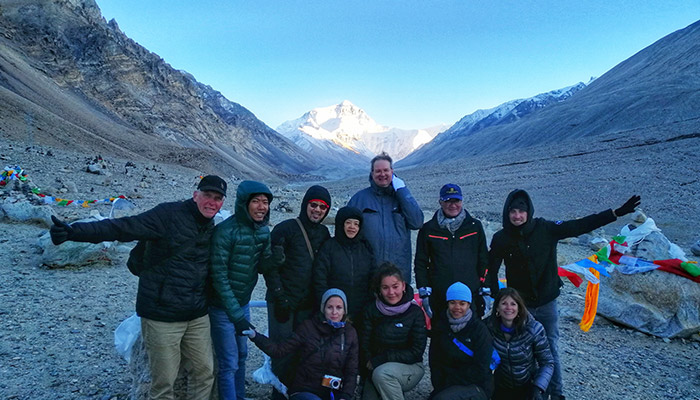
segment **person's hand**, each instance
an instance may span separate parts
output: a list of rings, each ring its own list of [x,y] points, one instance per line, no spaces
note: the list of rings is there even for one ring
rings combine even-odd
[[[53,245],[59,245],[69,240],[72,235],[74,231],[72,227],[59,219],[52,214],[51,219],[54,225],[50,229],[50,234]]]
[[[393,183],[391,183],[394,190],[397,191],[402,188],[406,187],[405,182],[401,179],[395,175],[393,175],[392,182]]]
[[[533,385],[531,389],[531,391],[528,397],[528,400],[544,400],[545,396],[544,395],[544,391],[540,388],[534,385]]]
[[[249,330],[253,330],[256,328],[255,327],[251,325],[249,321],[244,318],[242,319],[234,322],[234,325],[237,335],[241,336],[245,335],[244,331]]]
[[[430,306],[430,297],[428,296],[429,297],[422,298],[422,306],[428,318],[432,319],[433,317],[433,312]]]
[[[274,316],[276,320],[280,323],[285,323],[289,320],[291,312],[291,306],[289,301],[287,297],[283,295],[280,295],[274,299]]]
[[[250,329],[242,331],[244,332],[241,333],[246,336],[250,339],[253,339],[256,335],[256,334],[255,330],[251,329]]]
[[[430,306],[429,298],[432,293],[432,288],[430,287],[423,287],[419,288],[419,295],[422,300],[422,306],[424,310],[430,319],[434,318],[433,317],[433,313],[432,310]]]
[[[631,213],[634,212],[635,208],[640,205],[641,201],[641,197],[638,195],[634,195],[628,199],[622,206],[614,210],[614,215],[618,218]]]

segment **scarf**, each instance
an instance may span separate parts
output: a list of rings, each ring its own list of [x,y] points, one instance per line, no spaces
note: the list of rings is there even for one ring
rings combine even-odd
[[[463,317],[457,319],[453,318],[447,309],[447,315],[449,324],[452,331],[456,333],[463,329],[467,324],[472,317],[473,312],[470,307]]]
[[[466,212],[463,208],[460,212],[456,217],[452,218],[447,218],[443,212],[440,208],[437,213],[437,220],[438,224],[441,228],[449,230],[453,234],[457,231],[464,221],[466,217]]]
[[[392,306],[388,305],[379,299],[376,299],[375,303],[377,308],[383,315],[388,316],[393,316],[401,314],[407,311],[411,305],[412,301],[408,301],[402,304]]]
[[[342,321],[334,322],[330,320],[326,319],[325,323],[326,323],[336,329],[342,328],[345,327],[345,322]]]
[[[509,328],[507,327],[502,323],[500,325],[500,330],[505,333],[507,333],[513,335],[513,332],[514,334],[516,328],[514,327]]]

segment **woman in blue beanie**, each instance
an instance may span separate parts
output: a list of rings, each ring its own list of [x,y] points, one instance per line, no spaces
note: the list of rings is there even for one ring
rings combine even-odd
[[[446,296],[447,303],[446,318],[436,319],[429,351],[429,363],[431,371],[431,379],[434,389],[430,398],[434,400],[486,400],[490,398],[493,388],[493,380],[490,367],[493,351],[492,338],[487,328],[471,310],[472,292],[468,286],[461,282],[455,282],[447,289]]]
[[[347,301],[344,291],[332,287],[323,294],[320,306],[320,313],[302,323],[288,340],[278,343],[273,342],[269,338],[250,329],[243,332],[264,352],[274,359],[299,351],[299,364],[294,378],[288,390],[290,400],[352,400],[356,388],[358,371],[358,338],[355,330],[346,320]]]

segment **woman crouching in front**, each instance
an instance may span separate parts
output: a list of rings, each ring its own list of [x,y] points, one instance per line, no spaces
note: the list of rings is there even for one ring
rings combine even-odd
[[[375,276],[373,284],[376,300],[365,309],[363,320],[361,338],[361,363],[367,370],[367,378],[364,385],[362,400],[385,399],[404,399],[404,393],[412,389],[417,385],[424,374],[422,359],[427,340],[427,333],[423,311],[413,300],[413,289],[405,283],[400,270],[394,264],[384,263],[379,268]]]
[[[358,361],[358,339],[356,331],[346,320],[347,303],[345,293],[338,288],[330,288],[323,294],[321,302],[321,313],[303,322],[289,339],[278,344],[251,329],[243,332],[264,352],[274,359],[299,351],[300,361],[295,375],[289,388],[290,400],[349,400],[353,398],[357,383]]]
[[[554,363],[545,331],[542,325],[529,314],[523,300],[518,291],[512,288],[502,288],[498,293],[494,302],[494,312],[488,325],[492,333],[495,347],[501,359],[499,366],[495,371],[495,390],[492,400],[538,400],[543,399],[553,373]]]

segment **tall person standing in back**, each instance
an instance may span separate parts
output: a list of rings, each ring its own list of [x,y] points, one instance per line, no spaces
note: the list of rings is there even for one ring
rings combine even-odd
[[[370,186],[356,193],[348,202],[348,206],[357,208],[362,212],[364,226],[363,231],[365,236],[373,248],[377,265],[387,261],[395,264],[410,283],[412,275],[411,266],[412,256],[410,231],[420,229],[423,224],[423,212],[403,180],[394,175],[392,158],[386,153],[382,152],[371,160]]]

